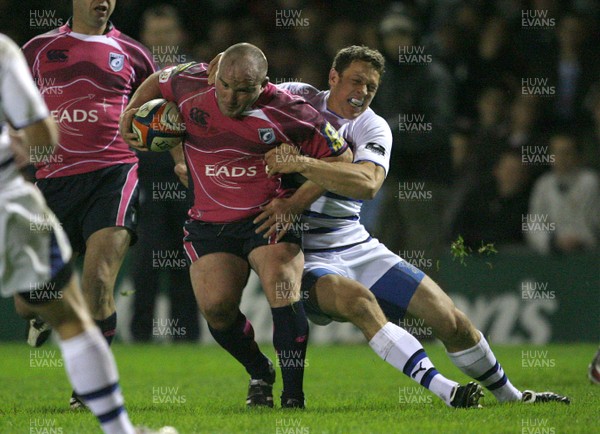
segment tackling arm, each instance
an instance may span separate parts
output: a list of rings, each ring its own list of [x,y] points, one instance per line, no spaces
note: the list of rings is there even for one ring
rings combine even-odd
[[[380,166],[368,161],[357,163],[353,163],[342,160],[330,159],[316,159],[296,154],[292,157],[282,158],[277,156],[282,154],[281,147],[290,145],[282,145],[269,152],[266,157],[270,175],[298,172],[323,189],[339,195],[361,200],[373,199],[381,187],[385,178],[385,170]],[[282,153],[288,155],[291,151],[286,151]]]
[[[272,233],[279,229],[276,221],[284,216],[299,215],[326,191],[323,187],[308,179],[288,198],[275,199],[265,206],[260,214],[255,218],[254,223],[263,222],[256,230],[256,234],[265,231],[264,238],[268,238]],[[339,162],[352,161],[352,152],[348,147],[342,154],[334,157],[327,157],[320,161]],[[270,154],[272,159],[277,159],[277,149],[281,150],[283,146],[289,147],[289,152],[299,157],[297,148],[284,144],[266,153],[265,157],[267,164],[270,170],[269,159]],[[279,231],[277,239],[279,240],[285,233],[285,231]]]

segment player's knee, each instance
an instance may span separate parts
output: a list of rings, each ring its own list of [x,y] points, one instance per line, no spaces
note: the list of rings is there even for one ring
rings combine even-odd
[[[285,274],[274,276],[270,279],[266,280],[264,285],[265,291],[269,291],[268,297],[271,307],[277,307],[284,306],[297,301],[300,299],[301,282],[301,278],[290,278],[290,276]]]
[[[455,338],[462,344],[466,344],[470,346],[477,344],[478,334],[473,324],[465,314],[461,311],[458,308],[454,307],[454,311],[456,326]]]
[[[373,311],[377,306],[377,302],[374,295],[369,291],[360,287],[350,287],[345,290],[339,292],[339,301],[338,305],[344,317],[353,322],[360,322],[369,321],[373,316]]]
[[[215,329],[225,329],[232,325],[237,318],[239,309],[236,304],[226,303],[217,303],[202,307],[202,312],[206,320],[211,327]]]
[[[445,308],[439,317],[440,325],[438,332],[439,338],[443,341],[449,343],[454,343],[463,342],[471,337],[471,324],[467,317],[457,308],[453,304]]]

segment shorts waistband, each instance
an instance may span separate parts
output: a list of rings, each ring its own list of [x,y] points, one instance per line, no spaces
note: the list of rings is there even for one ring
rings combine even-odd
[[[303,251],[308,253],[327,252],[335,252],[345,250],[358,245],[368,242],[372,240],[372,236],[370,236],[364,240],[354,243],[347,245],[332,248],[314,249],[308,249],[304,248]]]

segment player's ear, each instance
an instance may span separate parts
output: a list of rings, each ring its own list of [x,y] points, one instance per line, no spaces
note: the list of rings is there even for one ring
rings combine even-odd
[[[339,74],[336,69],[332,67],[330,70],[329,75],[329,85],[331,86],[337,83],[339,79]]]
[[[266,87],[269,82],[269,78],[270,77],[266,76],[261,84],[261,87],[264,88]]]

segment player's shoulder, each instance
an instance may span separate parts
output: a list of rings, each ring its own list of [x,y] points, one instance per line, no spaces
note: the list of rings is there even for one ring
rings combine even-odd
[[[205,63],[191,62],[181,64],[167,67],[166,67],[161,70],[159,76],[159,82],[163,83],[176,78],[208,78],[207,67],[209,66]]]
[[[391,129],[387,121],[370,108],[368,108],[365,112],[352,122],[352,127],[356,129],[382,134],[391,138]]]
[[[278,89],[282,89],[294,95],[309,99],[319,94],[320,90],[313,86],[307,83],[299,82],[284,82],[276,84]]]
[[[271,83],[270,82],[264,92],[268,95],[272,95],[267,104],[265,105],[284,111],[293,116],[297,116],[301,117],[307,112],[311,113],[318,112],[304,97],[295,94],[284,88],[281,88]]]
[[[36,36],[31,39],[24,44],[22,48],[24,52],[35,50],[39,48],[47,45],[50,40],[59,38],[66,34],[65,26],[61,26],[61,27],[53,29],[42,34]]]
[[[151,52],[140,42],[126,34],[117,29],[113,27],[106,35],[111,38],[117,41],[124,51],[127,51],[133,54],[143,54],[145,57],[152,58]]]

